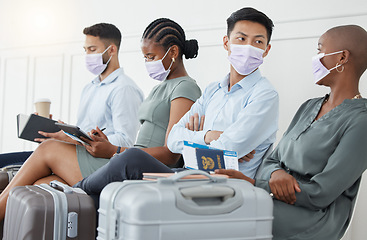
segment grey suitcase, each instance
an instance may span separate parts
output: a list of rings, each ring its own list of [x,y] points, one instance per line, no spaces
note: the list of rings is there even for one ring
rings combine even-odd
[[[104,188],[101,194],[100,200],[98,232],[98,240],[116,239],[133,240],[153,239],[158,240],[188,240],[197,239],[218,240],[261,239],[265,240],[272,239],[273,202],[270,196],[265,190],[258,188],[243,180],[220,178],[214,177],[202,171],[196,170],[187,170],[174,175],[168,178],[162,178],[155,181],[133,180],[111,183]],[[181,179],[191,174],[207,175],[208,179]]]
[[[0,193],[6,188],[9,183],[13,178],[19,170],[20,169],[22,165],[11,165],[4,167],[0,169]]]
[[[33,186],[18,186],[11,190],[7,204],[4,225],[4,231],[3,240],[52,240],[77,239],[88,240],[95,239],[96,225],[96,212],[93,200],[80,189],[75,189],[54,180],[50,185],[44,184]]]

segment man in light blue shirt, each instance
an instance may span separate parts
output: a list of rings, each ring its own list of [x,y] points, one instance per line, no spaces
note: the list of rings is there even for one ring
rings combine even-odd
[[[278,110],[278,97],[277,93],[267,79],[261,76],[260,70],[257,70],[234,85],[229,92],[228,88],[229,82],[229,75],[221,83],[213,83],[206,88],[201,98],[198,99],[187,114],[173,127],[168,138],[168,148],[173,152],[178,153],[182,153],[184,140],[191,141],[201,144],[207,144],[214,148],[230,150],[236,151],[239,158],[243,157],[254,149],[256,152],[253,159],[248,161],[239,162],[239,170],[250,177],[254,176],[264,154],[270,145],[275,141],[277,128]],[[190,116],[194,116],[196,112],[200,117],[205,115],[205,119],[202,130],[198,131],[191,131],[184,126],[190,121]],[[218,138],[209,142],[205,141],[205,137],[211,129],[222,132]]]
[[[267,55],[271,47],[269,43],[273,24],[266,15],[252,8],[245,8],[234,13],[227,19],[228,33],[223,39],[224,47],[228,52],[228,58],[231,64],[230,73],[219,83],[212,83],[205,90],[201,98],[197,100],[188,113],[172,128],[167,141],[168,148],[175,153],[182,153],[184,140],[191,141],[202,144],[207,144],[215,148],[236,151],[240,159],[255,149],[256,153],[250,161],[239,161],[239,170],[246,175],[253,178],[267,149],[275,140],[278,127],[278,94],[268,80],[262,76],[258,67],[262,62],[262,58]],[[201,117],[205,115],[205,120]]]
[[[98,75],[92,82],[85,86],[82,92],[77,118],[77,125],[86,130],[94,129],[97,126],[106,128],[104,132],[107,136],[109,141],[114,145],[130,147],[134,144],[139,125],[137,114],[140,105],[143,100],[143,95],[140,89],[131,78],[125,75],[122,68],[118,68],[109,75],[101,82]]]
[[[85,59],[87,69],[97,76],[92,82],[86,85],[82,92],[77,117],[77,126],[86,131],[90,131],[96,127],[105,128],[104,132],[111,143],[121,146],[131,147],[135,141],[138,129],[140,125],[138,119],[138,110],[144,98],[142,91],[135,83],[132,79],[125,75],[123,69],[119,66],[118,54],[121,41],[121,33],[114,25],[105,23],[100,23],[89,27],[85,28],[83,32],[86,36],[84,46],[86,54]],[[25,161],[33,152],[16,152],[12,153],[0,154],[0,167],[15,163],[19,164]],[[53,133],[40,132],[43,136],[71,143],[78,144],[61,131]],[[38,138],[34,140],[41,142],[47,139]]]
[[[137,116],[140,105],[144,98],[142,92],[132,79],[125,75],[123,70],[119,64],[118,55],[121,39],[121,32],[112,24],[101,23],[85,28],[83,32],[86,36],[84,47],[86,54],[86,66],[88,70],[97,76],[92,82],[85,86],[82,92],[77,118],[78,118],[77,125],[85,131],[90,131],[96,127],[105,128],[105,132],[110,142],[119,146],[124,146],[129,147],[133,145],[139,128],[138,116]]]

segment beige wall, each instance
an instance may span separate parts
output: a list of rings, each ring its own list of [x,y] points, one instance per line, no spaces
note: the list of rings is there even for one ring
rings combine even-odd
[[[134,79],[147,95],[156,83],[147,76],[140,51],[140,38],[145,26],[158,17],[169,17],[181,24],[186,31],[188,38],[196,38],[199,42],[200,48],[198,58],[185,62],[189,74],[197,80],[202,90],[210,82],[219,80],[227,73],[229,66],[225,52],[222,47],[222,38],[225,33],[225,21],[231,12],[245,6],[252,6],[264,12],[275,21],[275,27],[272,42],[272,48],[261,69],[262,73],[273,83],[280,95],[280,121],[278,135],[278,141],[300,104],[309,98],[320,96],[328,92],[327,88],[320,87],[313,84],[310,59],[316,52],[318,37],[328,28],[343,24],[358,24],[367,29],[367,2],[363,0],[350,1],[338,0],[316,1],[318,0],[300,1],[288,0],[276,1],[254,0],[250,1],[238,0],[225,1],[213,0],[209,1],[199,0],[172,1],[166,0],[149,1],[97,0],[65,0],[61,1],[14,0],[0,2],[0,152],[16,151],[28,149],[34,149],[36,145],[17,139],[15,116],[19,113],[30,113],[34,111],[32,102],[39,97],[47,97],[52,99],[51,110],[55,117],[70,123],[76,123],[76,112],[82,87],[92,79],[92,75],[85,70],[82,45],[84,39],[82,28],[98,22],[111,22],[120,28],[124,35],[120,60],[127,74]],[[367,209],[363,204],[367,198],[367,183],[361,185],[360,197],[352,226],[345,239],[364,239]],[[361,94],[367,97],[367,76],[364,75],[360,85]]]

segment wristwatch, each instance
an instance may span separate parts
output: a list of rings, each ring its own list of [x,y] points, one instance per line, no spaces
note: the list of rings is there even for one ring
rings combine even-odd
[[[116,153],[114,153],[113,157],[116,155],[120,153],[121,149],[121,148],[122,147],[118,146]]]

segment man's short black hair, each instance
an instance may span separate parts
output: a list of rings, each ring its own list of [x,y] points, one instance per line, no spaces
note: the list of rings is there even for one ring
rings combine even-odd
[[[253,8],[249,7],[245,7],[232,13],[228,19],[227,20],[227,36],[229,36],[233,29],[237,21],[246,20],[262,24],[266,29],[267,31],[268,42],[269,44],[271,38],[272,32],[274,25],[271,19],[269,18],[263,13]]]
[[[121,33],[120,31],[115,25],[107,23],[99,23],[92,26],[84,28],[83,33],[86,35],[90,35],[96,37],[98,37],[105,43],[106,47],[112,42],[116,45],[118,49],[120,48],[121,38]]]

